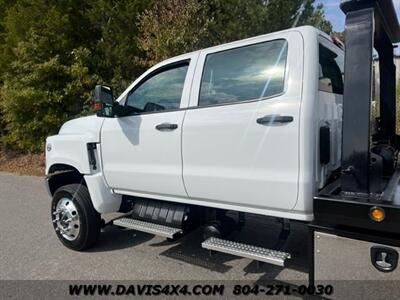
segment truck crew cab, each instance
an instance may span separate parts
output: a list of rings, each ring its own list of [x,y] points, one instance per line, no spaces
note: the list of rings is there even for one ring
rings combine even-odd
[[[400,41],[399,25],[391,1],[367,0],[363,1],[342,1],[342,9],[346,14],[346,56],[338,41],[312,27],[300,27],[234,42],[174,57],[155,65],[136,80],[115,101],[109,86],[95,86],[96,115],[72,120],[64,124],[57,135],[48,137],[46,143],[46,165],[47,185],[52,198],[52,220],[57,235],[65,246],[79,251],[88,248],[96,242],[102,226],[101,213],[124,212],[124,216],[114,220],[114,224],[175,239],[193,228],[204,226],[203,248],[234,254],[282,266],[291,253],[241,244],[225,239],[232,230],[244,224],[246,212],[288,220],[304,221],[310,223],[311,249],[315,249],[314,235],[360,237],[357,232],[362,231],[366,240],[374,242],[376,236],[380,236],[379,242],[393,247],[383,259],[391,268],[397,266],[398,240],[394,239],[400,232],[399,206],[397,188],[400,176],[397,166],[399,144],[395,129],[395,68],[393,64],[393,43]],[[380,116],[376,132],[371,129],[371,77],[372,55],[374,45],[380,58]],[[382,260],[382,251],[377,247],[375,257]],[[228,217],[227,212],[236,213],[238,218]],[[310,270],[310,278],[314,279],[314,264]]]

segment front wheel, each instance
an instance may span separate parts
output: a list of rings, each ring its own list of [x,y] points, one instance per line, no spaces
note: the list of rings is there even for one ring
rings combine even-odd
[[[57,235],[61,242],[68,248],[79,251],[89,248],[95,244],[99,236],[101,227],[101,218],[99,213],[93,207],[87,187],[81,184],[71,184],[59,188],[54,194],[51,207],[51,210],[53,225]]]

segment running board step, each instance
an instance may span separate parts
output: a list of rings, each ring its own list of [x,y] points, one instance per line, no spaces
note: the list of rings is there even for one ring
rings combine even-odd
[[[120,218],[113,221],[113,224],[118,226],[136,230],[164,237],[174,239],[175,235],[183,233],[182,229],[170,227],[153,223],[143,221],[135,219],[129,218]]]
[[[202,243],[202,247],[209,250],[221,252],[251,259],[280,266],[284,266],[285,260],[291,258],[291,255],[288,253],[278,251],[255,246],[221,239],[212,237]]]

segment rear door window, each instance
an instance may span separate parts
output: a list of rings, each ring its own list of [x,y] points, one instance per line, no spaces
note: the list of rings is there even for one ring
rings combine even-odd
[[[275,40],[228,50],[207,55],[202,76],[199,99],[199,106],[217,105],[266,98],[282,93],[284,89],[285,73],[288,47],[287,41],[283,40]]]

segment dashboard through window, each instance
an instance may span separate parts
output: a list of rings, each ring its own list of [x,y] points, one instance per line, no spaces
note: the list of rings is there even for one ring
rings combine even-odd
[[[284,89],[284,82],[288,47],[287,40],[275,40],[228,50],[207,55],[202,76],[199,100],[199,106],[215,105],[236,102],[266,98],[282,93]]]
[[[172,67],[170,67],[155,74],[148,78],[137,87],[128,95],[126,105],[133,110],[134,113],[143,113],[167,110],[175,110],[179,109],[186,76],[189,64],[190,63],[185,63]]]

